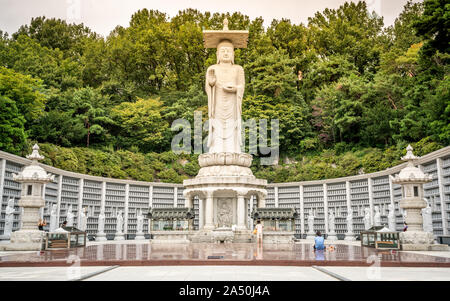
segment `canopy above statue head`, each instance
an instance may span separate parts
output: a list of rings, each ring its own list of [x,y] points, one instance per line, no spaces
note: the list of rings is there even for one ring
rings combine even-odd
[[[204,47],[207,48],[217,48],[217,47],[221,41],[226,40],[230,41],[233,44],[234,48],[247,48],[248,37],[249,35],[249,31],[243,30],[228,30],[228,21],[226,18],[224,21],[224,26],[223,30],[203,30]]]

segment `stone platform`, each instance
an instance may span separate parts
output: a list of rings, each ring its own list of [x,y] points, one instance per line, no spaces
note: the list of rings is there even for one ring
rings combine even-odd
[[[18,254],[13,254],[0,257],[0,267],[29,267],[68,266],[72,265],[74,258],[80,258],[80,266],[110,266],[114,265],[125,266],[181,266],[227,265],[250,266],[360,266],[364,267],[373,265],[374,258],[379,258],[381,267],[450,267],[450,258],[439,257],[398,251],[378,251],[374,249],[354,245],[332,244],[336,249],[322,252],[314,252],[312,245],[308,243],[294,244],[265,244],[261,247],[254,244],[243,243],[215,244],[153,244],[141,241],[140,243],[124,242],[91,245],[84,248],[55,250],[38,252],[26,252]]]

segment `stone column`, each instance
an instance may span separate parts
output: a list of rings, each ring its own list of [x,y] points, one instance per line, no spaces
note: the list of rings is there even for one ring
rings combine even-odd
[[[245,222],[246,213],[245,202],[244,194],[240,193],[238,193],[237,196],[237,218],[238,222],[237,227],[238,230],[244,230],[246,229]]]
[[[210,192],[208,193],[207,193],[205,201],[205,224],[203,228],[206,230],[210,230],[214,229],[213,214],[213,194],[214,193]]]
[[[198,230],[203,229],[205,218],[204,201],[204,197],[199,197],[199,221]]]

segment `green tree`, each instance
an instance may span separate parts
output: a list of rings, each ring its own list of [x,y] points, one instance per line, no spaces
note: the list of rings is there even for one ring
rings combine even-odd
[[[86,138],[86,145],[88,148],[91,143],[91,136],[95,135],[100,141],[105,140],[105,137],[108,132],[106,126],[114,123],[103,107],[106,100],[105,98],[101,96],[99,92],[89,87],[77,90],[74,94],[73,103],[73,117],[83,123],[85,128],[84,135]]]
[[[119,141],[121,145],[128,147],[133,146],[137,146],[143,151],[147,152],[152,151],[161,151],[166,147],[168,142],[164,139],[168,130],[169,124],[161,118],[161,102],[156,99],[138,99],[136,103],[125,102],[117,106],[112,109],[111,116],[119,128]]]
[[[42,115],[46,100],[45,90],[41,80],[33,78],[29,76],[18,73],[10,69],[4,67],[0,67],[0,96],[4,96],[15,102],[15,105],[19,111],[20,114],[24,117],[27,122],[30,122]]]
[[[424,11],[422,16],[413,25],[416,30],[418,35],[427,40],[422,51],[428,56],[432,56],[437,51],[444,53],[450,53],[450,47],[449,43],[450,37],[450,6],[447,0],[424,0]]]
[[[16,154],[20,153],[26,145],[26,136],[24,128],[25,119],[16,107],[16,103],[8,98],[4,96],[0,95],[0,149],[4,151]]]

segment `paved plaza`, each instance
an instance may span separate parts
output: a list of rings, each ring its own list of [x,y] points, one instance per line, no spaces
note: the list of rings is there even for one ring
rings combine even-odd
[[[421,281],[450,280],[450,252],[414,252],[410,251],[382,252],[369,248],[361,248],[358,242],[339,241],[326,243],[336,249],[326,251],[320,256],[313,252],[310,241],[302,241],[293,245],[264,245],[261,249],[255,244],[196,244],[160,245],[150,244],[146,241],[108,241],[106,242],[89,242],[87,247],[69,250],[56,250],[41,252],[0,252],[0,281],[171,281]]]

